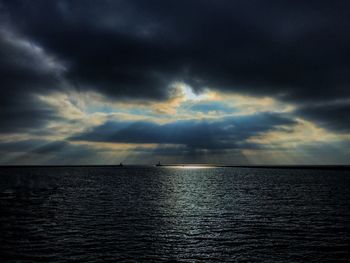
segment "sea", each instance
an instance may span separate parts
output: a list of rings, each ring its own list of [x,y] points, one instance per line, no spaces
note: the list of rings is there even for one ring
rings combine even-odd
[[[350,262],[350,173],[348,169],[299,168],[213,167],[180,167],[125,166],[118,167],[0,167],[0,262]]]

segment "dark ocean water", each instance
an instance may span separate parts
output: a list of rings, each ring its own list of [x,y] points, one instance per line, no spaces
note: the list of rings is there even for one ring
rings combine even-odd
[[[226,262],[350,262],[350,171],[298,169],[217,168],[195,169],[142,167],[114,168],[71,167],[67,168],[0,168],[0,262]]]

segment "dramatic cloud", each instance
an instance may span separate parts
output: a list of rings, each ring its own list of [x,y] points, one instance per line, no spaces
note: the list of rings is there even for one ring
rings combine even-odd
[[[87,143],[107,143],[122,144],[131,151],[125,144],[139,144],[132,147],[135,152],[167,151],[176,153],[204,149],[212,151],[234,149],[261,149],[273,145],[277,149],[286,148],[285,138],[295,136],[295,145],[306,143],[309,132],[323,130],[317,133],[340,145],[349,139],[350,125],[348,114],[350,107],[350,4],[345,1],[259,1],[255,0],[239,1],[224,0],[216,1],[186,0],[171,1],[155,0],[144,1],[124,0],[108,1],[62,0],[50,1],[0,0],[0,87],[2,94],[0,101],[0,131],[2,143],[11,143],[16,140],[43,140],[70,144],[78,139]],[[157,144],[152,149],[142,144]]]
[[[46,120],[55,118],[55,112],[41,103],[32,95],[37,92],[45,92],[50,88],[58,87],[60,74],[63,70],[63,66],[56,62],[53,57],[48,56],[43,49],[28,40],[5,28],[0,26],[0,85],[2,93],[0,100],[1,109],[0,114],[0,132],[15,132],[19,130],[30,128],[37,128],[41,125],[43,125]]]
[[[161,125],[149,122],[109,122],[95,128],[85,133],[73,137],[74,140],[81,140],[107,142],[130,143],[172,144],[178,144],[187,146],[188,148],[201,149],[224,149],[247,148],[255,147],[257,146],[248,144],[244,141],[250,137],[270,130],[282,125],[290,125],[294,123],[293,121],[278,115],[266,114],[262,114],[256,116],[229,118],[214,122],[189,120],[190,121],[179,121]]]
[[[76,145],[63,141],[30,140],[20,140],[20,141],[0,143],[0,153],[4,156],[2,159],[2,164],[12,164],[14,163],[27,164],[90,164],[93,160],[96,164],[101,161],[102,165],[104,161],[96,159],[96,150],[103,151],[102,149],[98,149],[85,145]]]
[[[297,114],[314,121],[320,125],[336,132],[345,133],[350,133],[350,97],[345,99],[340,99],[340,100],[328,103],[316,104],[312,104],[304,106],[297,110]]]

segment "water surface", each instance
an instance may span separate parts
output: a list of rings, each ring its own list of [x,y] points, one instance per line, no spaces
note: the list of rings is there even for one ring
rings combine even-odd
[[[337,171],[314,169],[211,168],[201,169],[189,169],[158,167],[126,167],[122,168],[102,167],[49,167],[43,168],[0,168],[0,262],[102,262],[110,260],[116,262],[302,262],[350,262],[350,176],[348,171]]]

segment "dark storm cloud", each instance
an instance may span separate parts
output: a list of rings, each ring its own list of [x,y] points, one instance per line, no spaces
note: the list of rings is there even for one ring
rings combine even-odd
[[[114,97],[161,99],[168,95],[166,87],[175,80],[182,80],[199,90],[204,87],[208,87],[257,95],[274,96],[300,105],[316,101],[322,102],[350,96],[350,4],[346,1],[235,1],[228,0],[212,1],[188,0],[166,1],[160,0],[138,1],[127,0],[111,1],[2,1],[1,10],[9,24],[13,25],[20,33],[43,46],[45,50],[59,57],[69,65],[64,77],[81,89],[92,90]],[[348,126],[339,115],[331,113],[321,107],[316,115],[313,109],[304,108],[299,114],[313,115],[316,120],[332,120],[334,128],[340,125]],[[1,75],[19,76],[19,80],[29,78],[26,74],[18,73],[16,66],[8,75],[7,67],[1,67]],[[5,80],[8,87],[14,90],[12,96],[17,96],[17,90],[22,90],[23,81],[13,82]],[[41,74],[28,74],[31,81],[47,82],[46,78],[41,79]],[[49,91],[55,88],[51,85],[44,85]]]
[[[178,121],[166,124],[159,124],[151,122],[108,122],[91,130],[73,137],[70,139],[75,140],[102,142],[130,143],[143,144],[150,143],[153,144],[175,144],[183,145],[191,149],[206,149],[213,150],[258,148],[258,145],[250,144],[246,142],[249,137],[263,133],[277,128],[281,125],[291,125],[296,122],[286,117],[275,114],[259,114],[232,118],[226,118],[219,121],[197,121],[193,120],[187,121]]]
[[[47,92],[51,89],[58,89],[58,74],[61,69],[55,66],[54,61],[50,61],[50,58],[46,57],[42,50],[25,39],[20,37],[4,26],[0,26],[0,88],[1,92],[0,101],[1,108],[0,115],[0,133],[23,132],[29,129],[38,128],[44,125],[46,121],[59,118],[54,111],[39,101],[33,94],[37,93]]]
[[[0,133],[17,133],[30,132],[35,131],[41,128],[44,128],[46,123],[51,120],[60,119],[53,110],[47,108],[43,105],[39,105],[35,100],[32,101],[28,100],[23,104],[17,101],[22,98],[15,97],[10,98],[0,99],[1,106],[0,119]]]
[[[329,105],[313,105],[305,106],[297,110],[296,113],[301,115],[310,120],[316,122],[320,126],[333,131],[338,132],[346,133],[350,132],[350,100],[343,102],[335,102]]]

